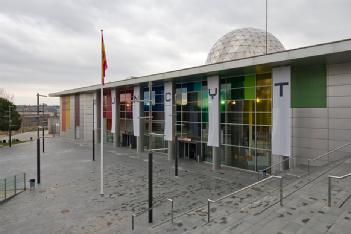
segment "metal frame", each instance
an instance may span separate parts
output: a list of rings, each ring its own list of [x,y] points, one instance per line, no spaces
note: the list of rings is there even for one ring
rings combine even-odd
[[[344,179],[351,176],[351,173],[341,176],[337,176],[329,175],[328,178],[328,207],[331,207],[331,193],[332,183],[332,179],[337,179],[339,180]]]

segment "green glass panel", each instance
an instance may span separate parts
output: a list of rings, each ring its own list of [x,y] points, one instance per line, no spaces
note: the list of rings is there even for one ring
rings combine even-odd
[[[201,91],[202,87],[202,83],[201,82],[197,82],[195,83],[194,84],[194,91]]]
[[[317,65],[295,66],[292,67],[291,92],[291,102],[292,108],[326,108],[326,68],[325,64],[319,64]]]
[[[244,81],[245,88],[244,97],[246,100],[250,99],[254,99],[256,98],[255,89],[255,82],[256,78],[255,75],[249,75],[245,76],[245,83]]]

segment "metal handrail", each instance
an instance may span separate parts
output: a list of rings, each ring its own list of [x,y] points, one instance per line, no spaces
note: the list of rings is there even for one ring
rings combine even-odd
[[[267,171],[276,166],[281,164],[286,161],[295,159],[298,157],[294,156],[296,157],[289,157],[281,161],[271,165],[271,166],[265,168],[261,170],[258,170],[257,177],[258,175],[258,181],[260,178],[260,173],[263,173],[264,172],[268,174]]]
[[[328,178],[328,207],[331,207],[331,188],[332,184],[331,186],[332,179],[343,179],[348,177],[351,176],[351,173],[341,176],[337,176],[329,175]]]
[[[208,199],[207,207],[208,211],[208,222],[210,222],[210,203],[215,203],[229,197],[255,186],[262,183],[274,178],[275,178],[279,179],[280,193],[280,206],[283,206],[283,177],[281,176],[276,176],[272,175],[272,176],[266,178],[252,184],[240,189],[236,191],[219,198],[215,200]]]
[[[308,175],[309,173],[310,175],[310,163],[313,161],[315,161],[326,156],[328,156],[328,163],[329,161],[329,154],[334,152],[345,147],[350,145],[351,143],[347,143],[343,145],[335,148],[333,150],[329,151],[328,152],[314,158],[310,159],[308,159],[307,164]]]

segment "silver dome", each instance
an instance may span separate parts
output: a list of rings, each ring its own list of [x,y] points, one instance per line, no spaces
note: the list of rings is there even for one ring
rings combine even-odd
[[[212,47],[207,57],[206,64],[210,64],[215,63],[233,60],[265,54],[266,50],[266,35],[265,31],[259,29],[251,28],[244,28],[229,32],[219,39]],[[285,49],[281,42],[274,36],[268,32],[267,35],[267,49],[268,53],[271,53],[281,51]]]

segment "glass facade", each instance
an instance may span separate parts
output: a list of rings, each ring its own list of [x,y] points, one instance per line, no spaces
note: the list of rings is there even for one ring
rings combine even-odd
[[[271,161],[272,102],[272,83],[271,72],[262,74],[249,74],[237,76],[220,76],[220,135],[222,164],[252,170],[259,170],[268,167]],[[207,77],[203,77],[175,83],[176,121],[177,149],[180,157],[212,162],[212,147],[207,147],[208,133],[208,96]],[[161,134],[152,136],[152,148],[167,148],[167,143],[163,138],[165,121],[164,104],[164,87],[162,83],[152,85],[151,102],[144,102],[143,109],[145,117],[149,116],[149,109],[152,109],[152,133]],[[122,146],[129,146],[136,145],[136,140],[133,133],[133,113],[132,108],[133,86],[120,89],[120,125]],[[112,142],[111,125],[112,121],[111,108],[111,92],[107,90],[104,94],[104,116],[107,129],[105,138],[107,142]],[[144,118],[144,146],[149,147],[149,120]],[[149,93],[149,88],[146,84],[142,88],[143,100],[150,100]]]
[[[176,83],[176,130],[179,142],[179,147],[178,151],[185,157],[193,158],[200,157],[199,160],[205,160],[212,161],[212,154],[211,147],[207,147],[208,129],[208,102],[207,77],[194,82],[182,82]]]
[[[133,91],[134,93],[133,87],[129,88],[125,88],[120,90],[120,128],[121,140],[122,146],[126,146],[135,145],[134,139],[133,134],[133,116],[132,107],[133,107],[132,103]]]
[[[252,170],[259,170],[270,166],[271,145],[272,111],[272,82],[271,73],[266,74],[258,74],[230,77],[222,77],[221,80],[221,128],[222,156],[222,163],[226,165]]]
[[[164,85],[155,85],[155,83],[152,87],[152,98],[151,96],[152,104],[152,109],[151,107],[152,115],[152,133],[164,134]],[[153,139],[152,144],[152,148],[166,148],[165,142],[162,135],[153,135],[152,138]],[[148,134],[149,132],[149,123],[148,119],[145,119],[144,123],[144,144],[147,148],[149,146],[148,142],[149,138]],[[150,104],[149,102],[144,102],[144,116],[149,116],[149,112]],[[149,87],[143,87],[144,96],[144,100],[150,100],[149,95]]]

